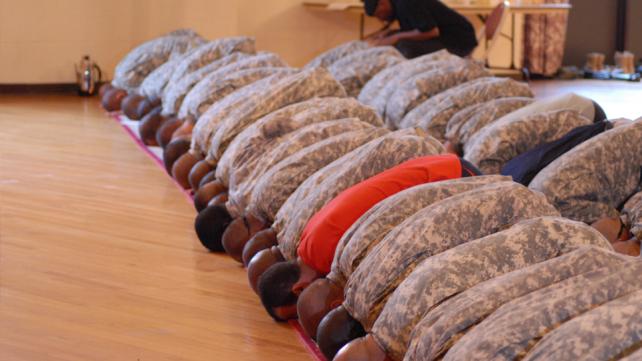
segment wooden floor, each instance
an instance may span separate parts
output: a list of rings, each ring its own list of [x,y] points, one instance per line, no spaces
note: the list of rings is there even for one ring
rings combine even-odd
[[[311,360],[289,326],[272,323],[247,284],[245,271],[227,257],[206,253],[193,233],[194,210],[183,195],[155,164],[143,154],[115,123],[100,110],[96,101],[70,96],[0,96],[0,360]]]

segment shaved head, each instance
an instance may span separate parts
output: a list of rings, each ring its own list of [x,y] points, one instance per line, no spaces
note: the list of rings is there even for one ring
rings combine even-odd
[[[216,173],[215,171],[211,171],[204,176],[199,183],[199,189],[206,184],[210,183],[216,180]]]
[[[357,338],[365,336],[366,333],[361,324],[351,316],[343,306],[339,306],[324,317],[319,325],[316,340],[319,347],[323,354],[331,361],[336,354],[344,345]]]
[[[99,99],[103,100],[103,98],[107,92],[108,91],[114,88],[112,84],[110,83],[104,83],[100,86],[98,94],[99,98]]]
[[[105,110],[110,111],[119,111],[121,108],[121,103],[123,99],[127,96],[127,92],[123,89],[113,88],[113,89],[106,91],[105,95],[102,100],[102,105]]]
[[[164,148],[163,153],[163,160],[165,168],[167,173],[171,175],[173,166],[177,159],[181,157],[184,154],[188,153],[191,144],[191,140],[186,138],[182,139],[178,139],[173,141]]]
[[[193,130],[194,124],[194,122],[190,120],[183,120],[181,126],[176,129],[172,134],[171,139],[173,139],[187,136],[191,136]]]
[[[166,119],[161,114],[161,108],[160,105],[143,117],[139,125],[139,132],[142,142],[147,145],[154,146],[158,145],[156,138],[156,133],[158,129]]]
[[[269,268],[273,265],[280,262],[284,262],[285,260],[277,246],[272,248],[263,250],[255,255],[250,262],[247,269],[249,283],[253,290],[258,294],[258,285],[260,276]]]
[[[137,111],[139,103],[144,100],[144,97],[137,94],[130,94],[123,98],[121,105],[121,109],[126,116],[131,120],[141,120]]]
[[[146,98],[144,98],[138,105],[136,112],[139,119],[141,119],[151,111],[160,105],[160,102],[157,101],[153,102]]]
[[[172,136],[176,129],[177,129],[182,125],[182,121],[178,119],[172,117],[167,119],[158,130],[156,135],[157,143],[164,149],[172,140]]]
[[[334,361],[392,361],[378,344],[372,335],[368,334],[367,336],[355,339],[340,349],[333,360]]]
[[[212,252],[222,252],[223,248],[221,242],[222,233],[231,221],[231,218],[224,206],[211,206],[200,212],[196,218],[195,223],[195,228],[198,238],[205,247]]]
[[[194,206],[199,212],[207,207],[208,203],[216,196],[227,191],[226,187],[219,181],[215,180],[200,187],[198,191],[194,194]]]
[[[192,189],[196,191],[199,188],[201,179],[207,174],[214,171],[215,169],[210,163],[204,160],[201,160],[195,164],[195,165],[190,171],[188,178],[189,183]]]
[[[190,186],[188,178],[189,173],[194,166],[200,159],[192,153],[188,152],[180,156],[174,163],[172,167],[172,175],[177,182],[179,184],[185,189],[190,189]]]
[[[242,260],[245,266],[248,266],[253,257],[259,252],[265,249],[268,249],[277,244],[276,232],[272,228],[268,228],[257,233],[244,245],[242,252]]]
[[[249,228],[245,222],[245,218],[242,216],[234,219],[226,229],[222,237],[222,243],[226,253],[238,262],[242,262],[242,255],[243,249],[250,237],[249,234]]]
[[[340,306],[344,299],[344,288],[327,278],[321,278],[311,283],[300,295],[297,304],[297,310],[299,322],[308,335],[311,339],[316,339],[319,324],[323,318],[332,310]]]

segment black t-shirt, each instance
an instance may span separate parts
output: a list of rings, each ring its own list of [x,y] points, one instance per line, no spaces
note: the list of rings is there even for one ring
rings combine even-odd
[[[438,0],[392,0],[392,4],[394,13],[394,17],[399,23],[401,31],[407,31],[418,30],[422,32],[429,31],[438,26],[440,33],[439,38],[444,45],[450,48],[467,49],[474,48],[477,44],[475,32],[473,26],[464,16],[449,8]]]

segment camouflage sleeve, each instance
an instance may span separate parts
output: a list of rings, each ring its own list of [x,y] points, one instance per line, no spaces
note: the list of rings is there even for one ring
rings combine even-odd
[[[567,322],[548,334],[526,355],[525,360],[529,361],[536,360],[613,360],[639,348],[642,332],[642,291],[637,291],[605,304]]]
[[[112,85],[129,91],[135,91],[149,74],[158,67],[170,59],[186,52],[204,43],[203,39],[197,36],[186,35],[184,36],[165,36],[151,40],[140,45],[131,51],[119,62],[114,71]]]
[[[359,51],[364,50],[370,47],[367,42],[363,41],[350,41],[328,50],[314,58],[304,66],[304,69],[310,69],[318,67],[328,67],[340,59],[347,56]]]
[[[333,120],[309,125],[293,132],[292,136],[282,142],[268,153],[261,157],[257,165],[249,176],[245,178],[244,182],[238,183],[235,181],[228,191],[229,195],[229,199],[226,205],[231,214],[238,215],[243,214],[250,201],[251,195],[255,187],[269,169],[279,162],[301,150],[311,145],[333,136],[347,132],[365,129],[374,129],[369,123],[363,122],[356,118],[347,118],[349,119]]]
[[[617,127],[602,133],[577,146],[554,161],[545,168],[534,178],[529,187],[545,194],[551,203],[557,207],[564,217],[591,223],[602,217],[611,216],[618,216],[617,208],[635,191],[640,183],[640,171],[642,164],[642,142],[631,141],[635,139],[642,139],[642,119],[628,125]]]
[[[490,100],[499,98],[520,96],[527,97],[532,97],[533,95],[528,85],[508,78],[479,78],[474,80],[449,89],[429,99],[418,106],[411,111],[401,120],[401,127],[414,126],[419,126],[426,130],[430,134],[438,139],[443,140],[445,135],[445,129],[449,119],[458,111],[473,104],[482,103]]]
[[[163,91],[176,67],[183,59],[186,55],[190,54],[190,50],[186,53],[169,60],[151,72],[142,82],[138,90],[139,94],[153,101],[158,101],[161,99]]]
[[[383,200],[369,210],[361,217],[344,233],[337,246],[330,274],[326,276],[339,284],[344,284],[363,259],[385,236],[389,231],[416,212],[434,203],[452,196],[461,193],[489,184],[493,184],[505,181],[511,181],[511,177],[497,176],[479,176],[429,183],[413,187],[400,192]]]
[[[416,136],[407,136],[402,132],[395,132],[371,141],[338,159],[332,163],[318,171],[304,182],[299,188],[303,188],[307,193],[306,197],[296,204],[291,213],[285,218],[285,223],[279,228],[275,228],[280,249],[286,259],[294,259],[302,231],[310,217],[341,192],[351,186],[397,165],[407,160],[422,156],[443,153],[443,148],[441,144],[430,137]],[[316,173],[327,173],[321,183],[316,183]],[[281,212],[282,207],[278,214],[285,215]]]
[[[369,81],[365,85],[359,95],[359,100],[367,104],[372,106],[383,116],[385,111],[386,103],[396,88],[407,79],[424,72],[436,69],[444,65],[446,61],[457,62],[461,60],[458,56],[452,55],[445,50],[437,51],[411,60],[403,61],[380,72]]]
[[[631,232],[636,239],[642,240],[642,192],[639,192],[634,195],[627,201],[623,207],[622,212],[622,216],[624,224],[629,227]]]
[[[267,224],[271,223],[281,206],[303,181],[315,172],[338,158],[373,139],[385,135],[388,131],[382,128],[365,128],[365,129],[348,132],[328,138],[300,150],[276,164],[258,179],[250,197],[246,213],[250,213]]]
[[[369,331],[372,327],[388,297],[395,289],[420,262],[429,257],[461,244],[494,233],[511,224],[527,219],[544,216],[555,216],[560,215],[546,200],[541,194],[529,190],[519,184],[506,182],[487,186],[447,198],[421,210],[408,218],[388,233],[384,238],[364,259],[350,277],[345,289],[345,300],[343,304],[347,311]]]
[[[204,156],[206,155],[213,134],[222,120],[245,102],[249,97],[263,89],[268,88],[280,80],[288,76],[296,73],[297,71],[293,69],[287,69],[282,72],[279,72],[243,87],[229,94],[217,102],[211,105],[197,120],[192,133],[192,142],[190,152]]]
[[[590,246],[582,246],[571,252],[531,266],[485,281],[447,300],[428,312],[412,331],[404,361],[413,361],[439,359],[464,335],[505,303],[561,281],[605,267],[615,270],[632,259],[625,256],[617,254],[607,249]]]
[[[345,89],[348,96],[356,98],[363,87],[369,80],[379,72],[386,68],[397,64],[405,59],[394,47],[388,46],[382,47],[375,47],[356,52],[341,59],[331,65],[328,69],[333,76],[342,84]]]
[[[423,102],[439,93],[456,86],[483,77],[489,77],[491,74],[480,65],[473,61],[459,58],[443,61],[438,63],[438,67],[410,78],[394,87],[390,93],[384,104],[386,124],[390,127],[398,127],[406,114]]]
[[[223,57],[201,67],[196,70],[185,75],[181,78],[167,85],[164,89],[162,99],[162,114],[165,116],[176,115],[186,95],[197,83],[208,75],[227,65],[234,63],[249,56],[247,54],[239,53],[234,53]]]
[[[526,117],[507,121],[501,120],[489,125],[481,130],[467,142],[464,148],[465,159],[476,165],[484,174],[498,174],[505,163],[517,156],[534,148],[543,143],[554,141],[560,138],[570,131],[580,126],[588,125],[593,122],[572,110],[562,110],[537,114]]]
[[[284,107],[261,118],[241,132],[230,144],[219,161],[216,171],[216,177],[230,189],[234,189],[236,185],[242,183],[251,173],[260,168],[265,169],[260,159],[292,135],[294,131],[306,126],[330,120],[349,118],[357,118],[362,121],[377,126],[382,126],[382,121],[372,109],[351,98],[326,97],[328,98],[315,98]]]
[[[494,99],[487,102],[476,104],[465,108],[455,114],[448,122],[445,136],[447,140],[456,145],[461,146],[469,141],[470,137],[484,127],[499,119],[505,115],[530,104],[534,101],[532,98],[524,97],[509,97],[505,98]]]
[[[618,269],[607,268],[576,276],[528,294],[503,305],[459,340],[445,356],[443,360],[485,360],[497,358],[507,359],[520,358],[527,354],[539,340],[564,323],[594,308],[638,290],[642,289],[642,280],[639,276],[642,266],[642,262],[628,262]]]
[[[609,242],[598,232],[591,227],[582,223],[554,217],[544,217],[521,222],[508,229],[458,246],[424,260],[414,270],[397,288],[392,294],[372,328],[372,334],[389,356],[396,360],[403,360],[412,330],[424,315],[445,300],[482,282],[549,259],[568,252],[580,245],[593,245],[606,249],[611,249]]]

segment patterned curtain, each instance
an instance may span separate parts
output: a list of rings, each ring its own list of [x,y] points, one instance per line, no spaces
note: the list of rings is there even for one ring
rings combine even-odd
[[[552,76],[561,68],[564,51],[566,37],[568,14],[557,14],[541,15],[537,15],[526,15],[524,22],[524,66],[533,74],[538,74],[548,76]],[[568,3],[568,0],[533,0],[530,2],[539,4],[544,3]]]

